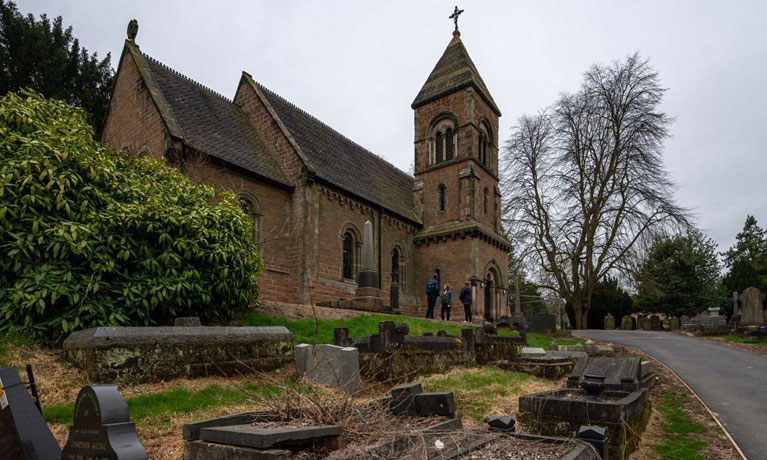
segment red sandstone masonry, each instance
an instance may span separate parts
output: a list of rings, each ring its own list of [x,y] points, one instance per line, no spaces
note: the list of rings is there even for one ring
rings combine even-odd
[[[109,113],[105,123],[101,139],[102,143],[113,148],[124,150],[132,155],[147,154],[158,160],[162,160],[170,144],[170,137],[159,113],[141,77],[130,53],[123,53],[110,104]]]

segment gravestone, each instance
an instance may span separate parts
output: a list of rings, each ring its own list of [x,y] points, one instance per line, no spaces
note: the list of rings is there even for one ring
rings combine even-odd
[[[749,287],[742,292],[740,296],[741,302],[741,311],[740,326],[755,326],[758,330],[758,326],[765,325],[764,313],[763,310],[764,294],[760,292],[757,288]]]
[[[650,330],[654,331],[658,331],[662,330],[662,326],[661,321],[659,316],[654,314],[649,317],[650,326]]]
[[[680,318],[680,324],[684,325],[685,324],[690,323],[690,317],[687,315],[682,315]]]
[[[5,460],[61,460],[61,451],[55,439],[38,409],[30,397],[15,368],[0,368],[0,449],[2,453],[0,457]]]
[[[672,330],[679,330],[680,328],[680,319],[673,316],[669,318],[669,328]]]
[[[615,329],[615,319],[609,312],[606,317],[605,315],[604,322],[604,329],[609,330],[611,330]]]
[[[343,347],[325,344],[316,345],[300,344],[295,347],[294,353],[298,371],[312,380],[331,387],[351,393],[357,391],[360,385],[359,350],[355,347]]]
[[[650,318],[646,316],[643,316],[639,318],[638,323],[638,328],[645,331],[650,331],[651,329],[651,322]]]
[[[381,289],[379,289],[379,274],[376,269],[375,262],[374,237],[373,226],[369,220],[365,222],[364,228],[361,261],[361,266],[357,277],[358,285],[356,289],[354,298],[350,301],[353,308],[368,311],[384,311],[384,303]]]
[[[612,391],[618,390],[625,391],[634,391],[639,389],[642,385],[641,371],[642,367],[640,358],[636,357],[583,357],[577,361],[572,373],[567,377],[567,388],[580,388],[582,381],[586,375],[595,375],[604,376],[605,389]]]
[[[551,314],[543,313],[539,313],[532,316],[532,317],[528,322],[528,331],[535,333],[548,333],[556,331],[556,316]]]
[[[75,403],[73,424],[70,428],[69,435],[61,456],[62,460],[96,459],[101,460],[149,460],[146,452],[136,436],[135,425],[130,422],[127,405],[118,392],[116,385],[89,385],[82,388],[78,395]]]
[[[535,347],[523,347],[521,351],[521,357],[525,358],[546,356],[546,352],[543,348]]]
[[[631,316],[630,315],[626,315],[622,317],[621,325],[621,329],[624,330],[633,330],[633,321]]]

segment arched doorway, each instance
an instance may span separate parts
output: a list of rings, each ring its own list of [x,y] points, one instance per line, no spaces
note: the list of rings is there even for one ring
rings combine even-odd
[[[486,275],[484,293],[484,319],[491,322],[494,320],[495,300],[495,283],[497,278],[491,269]]]

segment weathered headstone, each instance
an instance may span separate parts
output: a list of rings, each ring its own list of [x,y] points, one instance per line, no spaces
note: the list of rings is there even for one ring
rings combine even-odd
[[[27,392],[25,385],[14,368],[0,368],[0,458],[7,460],[61,460],[61,451],[55,439],[39,411]]]
[[[127,405],[118,392],[116,385],[89,385],[82,388],[75,402],[73,424],[70,428],[69,435],[61,456],[62,460],[97,459],[102,460],[147,460],[148,456],[137,437],[134,424],[130,422]]]
[[[676,330],[680,329],[680,319],[676,317],[673,316],[669,318],[669,326],[670,330]]]
[[[360,385],[359,351],[354,347],[343,347],[325,344],[316,345],[300,344],[295,347],[294,353],[298,371],[310,379],[319,383],[351,393],[359,389]]]
[[[757,288],[749,287],[742,292],[740,296],[742,305],[740,322],[740,326],[760,326],[765,325],[764,310],[763,305],[765,296]]]
[[[654,331],[658,331],[662,330],[662,326],[661,321],[659,316],[654,314],[649,317],[650,326],[650,330]]]
[[[651,322],[650,318],[646,316],[643,316],[639,318],[638,323],[639,323],[638,328],[645,331],[650,331],[651,329]]]
[[[408,383],[404,384],[398,385],[391,389],[390,409],[394,415],[400,415],[409,414],[414,415],[415,411],[414,399],[415,395],[423,393],[422,385],[419,383]]]
[[[615,329],[615,318],[609,313],[605,316],[604,321],[604,329],[608,330],[612,330]]]
[[[556,316],[551,314],[545,313],[537,313],[531,317],[531,318],[528,322],[528,331],[535,333],[548,333],[556,331]]]
[[[439,416],[453,416],[456,412],[456,407],[453,392],[435,392],[433,393],[420,393],[415,395],[413,399],[414,404],[417,415],[422,417]]]
[[[633,330],[633,321],[631,316],[629,315],[624,315],[621,321],[621,329],[624,330]]]

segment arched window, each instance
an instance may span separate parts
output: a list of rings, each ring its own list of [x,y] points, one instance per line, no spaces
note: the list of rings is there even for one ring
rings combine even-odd
[[[441,130],[436,133],[435,141],[436,163],[441,163],[443,160],[443,136]]]
[[[438,211],[441,212],[445,212],[446,208],[446,196],[445,198],[446,192],[446,188],[444,184],[440,184],[438,187]]]
[[[430,131],[434,136],[433,141],[434,143],[432,151],[434,152],[434,159],[433,163],[440,163],[452,159],[455,155],[456,149],[455,122],[450,116],[444,115],[433,124]]]
[[[489,192],[487,187],[484,188],[483,199],[483,205],[484,213],[487,214],[488,212],[488,196]]]
[[[344,236],[343,240],[342,275],[344,279],[354,279],[354,236],[351,231],[347,231]]]
[[[392,283],[399,283],[400,275],[400,252],[398,248],[394,248],[392,251],[391,268],[391,275]]]
[[[480,130],[478,144],[478,157],[480,162],[485,166],[489,166],[489,156],[488,156],[490,133],[488,126],[483,122],[480,126]]]
[[[239,198],[240,206],[242,210],[253,222],[253,234],[256,241],[260,242],[261,238],[260,232],[261,230],[261,213],[255,197],[248,195],[241,195]]]

